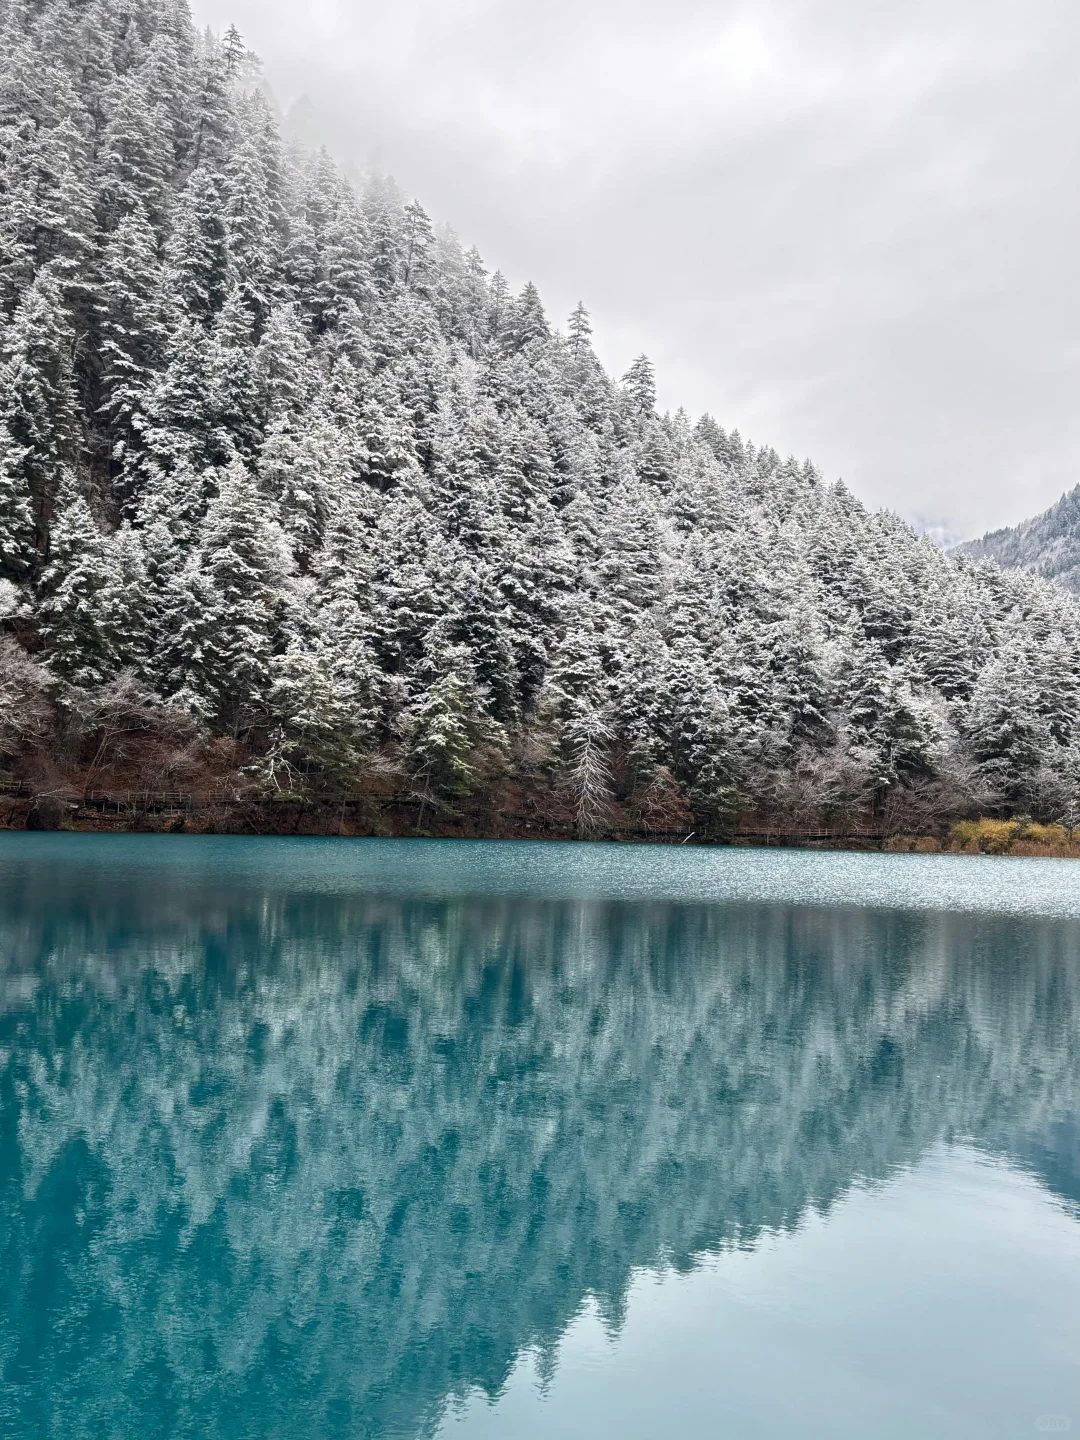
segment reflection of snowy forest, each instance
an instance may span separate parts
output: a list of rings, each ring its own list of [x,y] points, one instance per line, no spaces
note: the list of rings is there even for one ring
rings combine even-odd
[[[982,808],[1077,819],[1080,622],[1074,599],[1032,577],[944,556],[890,515],[869,515],[844,488],[703,418],[657,414],[652,371],[642,356],[617,383],[597,363],[583,306],[556,331],[531,284],[517,294],[384,179],[350,186],[329,159],[283,145],[252,59],[234,31],[221,43],[196,34],[182,0],[2,0],[0,29],[0,764],[39,795],[114,783],[194,792],[241,770],[251,791],[330,799],[381,778],[440,814],[486,794],[493,815],[510,792],[584,833],[600,833],[621,816],[643,827],[723,832],[737,811],[804,826],[872,812],[912,826]]]
[[[51,1414],[54,1435],[104,1434],[118,1409],[137,1417],[143,1394],[171,1392],[179,1429],[236,1436],[280,1394],[283,1414],[349,1418],[355,1433],[425,1433],[447,1397],[477,1385],[497,1389],[524,1346],[549,1354],[587,1295],[617,1324],[633,1266],[692,1266],[700,1255],[830,1206],[853,1180],[885,1178],[940,1138],[969,1138],[1029,1165],[1074,1203],[1079,1197],[1075,1133],[1067,1128],[1080,1103],[1075,1037],[1080,1017],[1074,922],[753,906],[329,895],[184,882],[179,890],[58,878],[47,894],[13,885],[0,939],[0,1128],[7,1162],[0,1176],[5,1285],[0,1303],[0,1415]],[[94,1388],[116,1366],[132,1378],[123,1395]]]

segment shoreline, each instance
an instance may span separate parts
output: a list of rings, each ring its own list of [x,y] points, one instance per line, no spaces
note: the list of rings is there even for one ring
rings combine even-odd
[[[62,832],[86,834],[168,834],[343,838],[509,840],[593,843],[688,845],[727,848],[778,848],[887,853],[975,855],[1080,859],[1080,826],[1071,832],[1061,825],[1038,825],[1025,819],[960,821],[939,834],[883,833],[867,829],[844,831],[737,828],[730,834],[710,837],[693,831],[614,826],[586,837],[553,819],[526,820],[519,815],[463,814],[428,818],[422,825],[401,806],[378,808],[370,805],[237,801],[202,804],[176,803],[167,794],[133,799],[96,797],[92,802],[51,797],[49,805],[24,797],[0,796],[0,832]]]

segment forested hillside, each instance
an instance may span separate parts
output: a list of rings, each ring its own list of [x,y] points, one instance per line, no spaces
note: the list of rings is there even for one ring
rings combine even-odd
[[[240,36],[199,36],[182,0],[0,0],[0,765],[32,794],[70,796],[119,785],[336,804],[360,794],[408,801],[410,824],[425,828],[467,811],[475,826],[602,834],[616,827],[722,835],[741,824],[919,826],[980,809],[1079,820],[1080,615],[1072,598],[1035,577],[944,555],[890,514],[869,515],[846,489],[704,417],[659,414],[646,357],[617,382],[597,362],[583,305],[558,329],[531,284],[518,292],[382,177],[352,187],[328,157],[287,147]]]
[[[1046,511],[1013,527],[992,532],[957,547],[958,552],[976,558],[989,558],[1008,568],[1023,568],[1053,580],[1074,593],[1080,592],[1080,486],[1076,486]]]

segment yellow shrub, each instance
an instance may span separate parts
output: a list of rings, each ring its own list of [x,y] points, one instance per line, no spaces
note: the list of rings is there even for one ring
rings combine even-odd
[[[953,826],[948,836],[947,849],[960,850],[970,853],[982,853],[998,855],[1008,853],[1014,840],[1018,837],[1023,827],[1019,822],[983,818],[977,821],[962,821]]]
[[[1068,830],[1064,826],[1057,824],[1044,825],[1031,822],[1025,825],[1017,838],[1024,841],[1046,846],[1059,846],[1068,844],[1070,837]]]

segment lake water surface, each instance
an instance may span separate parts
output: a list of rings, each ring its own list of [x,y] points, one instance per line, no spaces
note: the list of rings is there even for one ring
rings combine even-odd
[[[0,835],[0,1436],[388,1438],[652,1437],[1009,1437],[1080,1431],[1080,866],[1075,862],[541,844]]]

